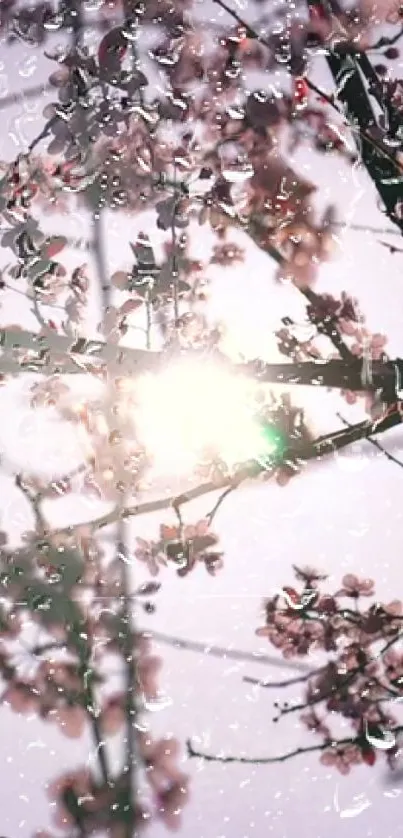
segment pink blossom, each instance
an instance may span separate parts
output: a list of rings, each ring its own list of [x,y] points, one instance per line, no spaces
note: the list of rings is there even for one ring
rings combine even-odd
[[[353,574],[349,573],[344,576],[342,580],[342,587],[338,594],[350,597],[357,598],[360,596],[372,596],[374,593],[374,580],[367,578],[361,579]]]
[[[399,681],[403,687],[403,652],[400,652],[392,648],[387,651],[383,656],[383,662],[385,669],[385,674],[388,680],[393,682],[399,680]]]
[[[160,543],[145,540],[139,537],[136,538],[137,548],[134,554],[137,559],[147,564],[147,568],[152,576],[158,575],[161,565],[167,565],[167,560],[164,554]]]
[[[351,745],[339,746],[334,748],[330,748],[324,751],[320,758],[320,761],[323,765],[336,768],[341,774],[346,775],[350,772],[351,766],[362,763],[362,755],[360,750],[356,745],[352,744]]]
[[[322,735],[325,739],[330,738],[330,729],[319,717],[311,707],[308,710],[300,715],[300,719],[302,723],[306,726],[308,730],[316,733]]]
[[[245,249],[236,244],[231,242],[226,242],[226,243],[214,246],[213,251],[213,255],[211,259],[211,264],[217,264],[221,266],[230,266],[235,263],[244,261]]]
[[[285,658],[290,658],[294,656],[305,655],[313,646],[320,646],[323,638],[323,626],[318,622],[296,619],[285,614],[276,613],[271,624],[257,629],[256,632],[257,636],[267,637],[268,641],[274,646],[280,650]]]
[[[180,778],[174,782],[167,788],[158,795],[158,800],[157,804],[159,814],[166,827],[170,830],[175,831],[180,830],[181,822],[182,808],[187,801],[189,794],[189,784],[188,777],[183,773]]]
[[[403,613],[403,603],[399,600],[394,600],[389,603],[382,606],[383,610],[389,615],[393,617],[401,617]]]

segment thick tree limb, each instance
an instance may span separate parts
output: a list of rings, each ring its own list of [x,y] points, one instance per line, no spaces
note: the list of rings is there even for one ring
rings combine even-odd
[[[285,451],[283,456],[284,460],[295,457],[304,462],[324,457],[334,453],[360,440],[367,439],[377,434],[382,433],[402,423],[402,417],[396,406],[382,421],[376,423],[365,421],[334,433],[322,436],[310,443],[303,443],[296,445]],[[234,476],[223,476],[220,480],[210,481],[200,484],[180,495],[174,495],[127,506],[121,511],[116,507],[99,517],[84,523],[96,530],[102,529],[115,523],[120,517],[125,518],[135,517],[169,509],[176,509],[201,497],[234,485]],[[266,470],[258,462],[251,462],[237,472],[236,481],[238,486],[247,480],[255,478]],[[72,533],[77,527],[82,526],[82,522],[78,524],[47,532],[50,536]]]
[[[50,332],[42,336],[26,330],[2,329],[0,333],[0,345],[7,353],[0,358],[0,372],[19,370],[12,353],[21,348],[33,353],[22,366],[31,371],[42,372],[74,372],[78,373],[93,372],[102,373],[101,365],[106,365],[108,374],[132,376],[141,372],[162,370],[168,361],[181,359],[216,360],[226,369],[237,374],[250,375],[259,381],[269,384],[294,384],[320,386],[357,391],[382,390],[384,401],[394,401],[399,380],[398,371],[403,381],[403,362],[398,359],[394,361],[372,361],[372,381],[365,381],[362,360],[354,357],[345,360],[311,361],[270,364],[259,361],[253,361],[243,364],[233,364],[218,352],[210,351],[208,356],[205,351],[185,350],[178,352],[154,352],[119,346],[102,341],[79,338],[74,342],[70,338]]]

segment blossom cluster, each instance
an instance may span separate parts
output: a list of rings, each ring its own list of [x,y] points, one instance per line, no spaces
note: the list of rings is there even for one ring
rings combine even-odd
[[[384,755],[391,767],[396,765],[400,754],[403,730],[396,715],[397,705],[403,694],[403,651],[402,636],[403,606],[401,601],[395,600],[385,604],[375,601],[374,581],[348,573],[342,579],[341,587],[331,593],[321,590],[326,576],[311,568],[295,568],[296,579],[303,584],[299,587],[287,586],[265,603],[265,625],[257,629],[258,636],[264,637],[287,659],[306,656],[314,650],[322,650],[327,656],[327,662],[300,680],[305,682],[303,700],[294,705],[279,707],[280,716],[299,711],[301,723],[322,739],[320,762],[335,767],[345,775],[354,764],[365,763],[372,766],[379,755]],[[338,731],[345,731],[346,725],[349,729],[348,735],[341,736]]]

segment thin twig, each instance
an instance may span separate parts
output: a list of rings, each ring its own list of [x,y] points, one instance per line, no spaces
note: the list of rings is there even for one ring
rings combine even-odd
[[[293,670],[305,671],[308,667],[305,663],[298,661],[285,661],[276,656],[272,656],[257,652],[248,652],[214,644],[175,637],[155,630],[147,630],[143,633],[147,634],[156,641],[182,650],[196,652],[221,659],[261,664],[281,668],[289,668]]]
[[[306,674],[292,678],[280,681],[268,681],[262,680],[248,676],[244,676],[242,680],[247,683],[259,686],[263,688],[272,688],[274,689],[287,687],[299,683],[303,683],[310,679],[309,678],[322,672],[325,667],[321,667],[316,670],[309,670]]]
[[[403,35],[403,29],[402,29],[393,36],[387,37],[383,36],[376,42],[371,46],[367,48],[366,52],[370,52],[377,51],[383,48],[394,45]]]
[[[368,442],[376,448],[390,461],[403,468],[403,462],[388,451],[376,440],[375,440],[368,436]],[[351,428],[352,426],[340,413],[336,413],[337,416],[344,425]]]
[[[139,682],[133,645],[134,641],[135,630],[130,602],[131,598],[129,593],[131,581],[129,575],[127,557],[127,535],[125,522],[120,518],[118,523],[117,546],[117,553],[120,563],[123,594],[122,601],[122,614],[125,630],[123,641],[123,653],[126,671],[125,686],[127,730],[125,746],[125,760],[123,769],[126,779],[127,804],[129,808],[126,824],[127,838],[132,838],[132,826],[133,802],[132,798],[133,790],[136,786],[135,770],[137,766],[136,757],[136,724],[138,712],[135,689]]]
[[[285,762],[294,757],[309,753],[323,751],[329,748],[339,748],[348,745],[360,745],[362,741],[362,736],[355,736],[336,740],[332,739],[319,744],[305,747],[300,747],[284,754],[272,757],[248,757],[214,754],[209,754],[201,751],[194,747],[191,739],[187,739],[187,751],[190,758],[199,758],[211,762],[253,764],[269,764]],[[403,730],[403,724],[391,729],[390,733],[395,735],[399,733]]]
[[[219,497],[217,501],[211,510],[206,517],[210,527],[219,509],[226,497],[230,494],[237,488],[237,484],[234,483],[225,488],[225,489]]]
[[[258,652],[250,652],[201,641],[197,641],[181,638],[152,629],[138,629],[139,634],[153,639],[158,643],[180,650],[192,652],[220,659],[270,666],[281,669],[287,669],[304,672],[303,680],[313,674],[312,670],[304,662],[297,660],[286,660],[274,655],[268,655]],[[64,649],[66,644],[61,641],[51,641],[48,643],[38,644],[26,650],[36,657],[57,649]],[[244,679],[254,683],[254,679]],[[133,594],[128,599],[133,599]]]
[[[223,9],[244,28],[249,37],[258,41],[270,49],[268,41],[262,36],[236,12],[221,0],[212,0]],[[394,157],[390,155],[386,148],[373,137],[363,126],[359,126],[358,131],[365,141],[380,154],[399,172],[403,171],[402,167]],[[351,124],[346,120],[345,116],[337,105],[334,97],[328,94],[316,85],[309,77],[305,76],[305,80],[309,88],[334,109],[339,115],[347,126],[352,129]]]

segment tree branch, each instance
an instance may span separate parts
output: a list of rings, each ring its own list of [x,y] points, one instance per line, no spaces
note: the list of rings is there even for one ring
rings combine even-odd
[[[281,755],[270,757],[248,757],[214,754],[208,754],[197,749],[193,746],[191,738],[187,740],[187,750],[189,758],[199,758],[205,761],[227,763],[256,764],[269,764],[285,762],[294,757],[309,753],[323,751],[329,748],[336,748],[351,745],[360,745],[362,741],[361,736],[355,737],[346,737],[342,739],[325,741],[319,744],[305,747],[300,747]],[[397,734],[403,731],[403,724],[391,729],[390,733]]]
[[[304,461],[315,460],[334,453],[357,441],[371,437],[375,434],[380,434],[400,424],[403,419],[397,410],[390,413],[381,422],[375,423],[368,421],[361,422],[346,429],[319,437],[311,443],[305,443],[291,448],[284,452],[284,459],[296,457]],[[124,518],[135,517],[159,511],[177,508],[212,492],[232,486],[233,477],[223,476],[220,480],[207,482],[199,485],[180,495],[173,495],[155,500],[126,506],[122,512],[116,507],[109,512],[85,523],[93,529],[101,529],[116,522],[120,515]],[[251,462],[237,472],[237,485],[247,480],[254,478],[266,470],[258,462]],[[64,534],[70,534],[78,527],[83,526],[81,522],[77,524],[55,530],[48,530],[49,537]]]
[[[390,461],[402,468],[403,468],[403,462],[392,454],[381,445],[378,441],[368,437],[368,442],[376,448]],[[337,417],[342,421],[344,425],[350,428],[352,427],[352,424],[347,421],[340,413],[336,413]]]
[[[26,330],[4,329],[0,331],[0,347],[7,351],[26,348],[36,356],[19,363],[33,371],[73,372],[80,373],[101,371],[94,362],[108,364],[108,374],[133,376],[147,370],[157,371],[163,369],[167,362],[182,359],[206,360],[205,352],[197,350],[185,350],[177,352],[155,352],[114,345],[106,342],[81,338],[72,343],[71,338],[52,333],[41,335]],[[347,360],[324,360],[268,364],[259,360],[234,364],[219,352],[211,351],[210,358],[220,363],[224,369],[241,375],[252,376],[260,382],[271,384],[311,385],[362,392],[381,389],[385,395],[384,400],[392,400],[395,396],[396,366],[403,367],[403,362],[398,359],[390,361],[372,361],[372,383],[367,383],[363,378],[363,361],[355,356]],[[13,368],[12,361],[3,355],[0,359],[0,370]],[[51,353],[56,353],[56,358],[51,361]]]

